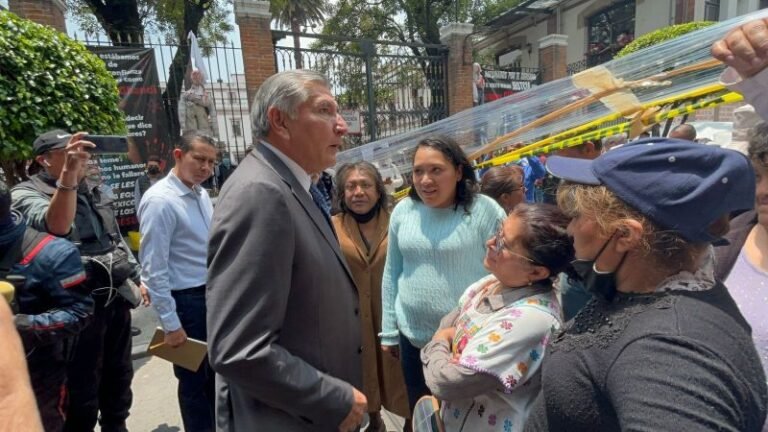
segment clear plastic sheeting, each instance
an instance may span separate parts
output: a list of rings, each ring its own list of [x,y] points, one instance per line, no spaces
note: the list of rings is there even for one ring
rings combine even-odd
[[[337,158],[338,164],[362,160],[405,173],[409,172],[413,150],[420,140],[429,136],[440,135],[451,137],[459,143],[467,154],[476,157],[519,143],[527,145],[619,112],[629,120],[634,115],[648,115],[643,110],[656,101],[669,100],[679,96],[689,94],[702,87],[716,85],[725,66],[711,59],[710,46],[732,29],[754,19],[768,17],[768,8],[754,13],[735,18],[614,60],[571,77],[564,78],[470,109],[416,130],[373,142],[341,152]]]

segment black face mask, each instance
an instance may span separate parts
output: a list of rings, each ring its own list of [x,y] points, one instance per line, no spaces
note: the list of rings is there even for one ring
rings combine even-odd
[[[153,166],[155,165],[148,167],[147,172],[150,175],[155,175],[160,174],[160,168],[157,166]]]
[[[364,214],[358,214],[353,211],[349,210],[348,212],[353,218],[358,223],[366,223],[373,219],[378,213],[380,205],[376,203],[373,208]]]
[[[591,260],[578,259],[571,262],[572,266],[583,282],[585,289],[594,295],[608,301],[612,300],[616,292],[616,279],[615,275],[623,263],[627,253],[625,253],[615,270],[608,272],[601,272],[596,269],[595,264],[613,238],[615,234],[613,234],[601,248],[595,257]]]

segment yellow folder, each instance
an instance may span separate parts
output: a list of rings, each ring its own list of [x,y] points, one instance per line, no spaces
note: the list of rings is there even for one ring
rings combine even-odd
[[[196,372],[207,355],[207,343],[199,340],[188,338],[184,344],[174,348],[164,343],[165,332],[160,328],[157,328],[155,333],[149,345],[147,352],[191,371]]]

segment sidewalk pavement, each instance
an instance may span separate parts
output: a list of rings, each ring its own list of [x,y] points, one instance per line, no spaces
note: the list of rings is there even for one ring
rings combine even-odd
[[[134,377],[132,385],[133,395],[133,403],[130,416],[127,422],[128,430],[135,432],[183,432],[183,427],[179,410],[177,395],[177,382],[170,363],[156,357],[146,357],[134,361]]]
[[[132,385],[133,395],[133,404],[127,426],[130,431],[137,432],[184,432],[180,415],[177,396],[177,383],[171,364],[161,359],[147,355],[146,350],[155,330],[159,325],[156,314],[153,309],[141,307],[132,311],[133,326],[140,329],[141,333],[133,338],[133,345],[132,354],[134,369],[134,377]],[[402,431],[404,420],[398,416],[382,410],[382,416],[389,432],[396,431]]]

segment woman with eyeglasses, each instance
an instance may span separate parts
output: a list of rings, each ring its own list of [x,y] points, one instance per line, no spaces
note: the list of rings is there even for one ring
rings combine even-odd
[[[488,240],[484,266],[491,274],[471,284],[460,298],[458,308],[444,317],[439,329],[421,352],[426,382],[435,397],[442,401],[440,416],[447,432],[464,431],[522,431],[532,403],[541,388],[540,366],[549,340],[561,326],[561,312],[552,280],[568,268],[573,256],[573,245],[567,233],[569,219],[555,206],[547,204],[522,204],[515,207],[495,235]]]
[[[426,138],[418,143],[413,159],[412,186],[409,196],[396,206],[390,219],[388,252],[382,283],[383,316],[381,338],[382,349],[401,360],[411,410],[420,397],[429,394],[423,375],[419,351],[430,340],[443,316],[452,310],[466,286],[488,274],[483,266],[486,240],[495,232],[499,221],[505,217],[504,210],[489,197],[475,193],[475,177],[471,166],[462,150],[453,140],[442,137]]]
[[[389,411],[406,418],[410,417],[407,395],[399,362],[391,356],[383,353],[378,346],[378,334],[381,330],[382,310],[381,282],[387,252],[390,198],[387,194],[381,175],[372,164],[363,161],[342,165],[336,175],[335,207],[340,210],[332,219],[341,247],[358,289],[360,304],[359,312],[362,331],[363,391],[367,397],[370,422],[367,430],[373,432],[387,431],[379,411],[383,405]]]
[[[522,167],[515,165],[511,166],[499,166],[493,167],[484,173],[481,179],[481,193],[492,198],[504,209],[507,214],[518,204],[526,201],[526,189],[523,183],[524,179],[524,171]]]

